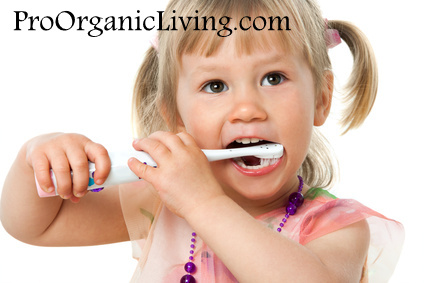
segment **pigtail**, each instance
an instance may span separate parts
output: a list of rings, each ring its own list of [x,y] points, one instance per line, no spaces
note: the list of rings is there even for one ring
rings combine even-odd
[[[157,100],[158,82],[158,64],[159,62],[157,52],[153,47],[150,47],[146,53],[144,60],[138,71],[133,93],[132,108],[132,121],[134,136],[139,138],[147,136],[152,132],[166,128],[163,120],[158,110],[156,100]]]
[[[338,30],[341,38],[346,42],[353,56],[353,66],[352,71],[345,89],[345,95],[344,102],[346,102],[347,106],[343,113],[341,124],[344,129],[343,134],[352,129],[359,127],[364,121],[372,109],[377,94],[378,78],[378,74],[376,60],[371,45],[366,37],[356,26],[344,21],[328,21],[328,28]]]

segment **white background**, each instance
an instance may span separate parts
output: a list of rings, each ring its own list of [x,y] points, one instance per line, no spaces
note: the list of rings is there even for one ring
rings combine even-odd
[[[140,16],[157,15],[156,11],[165,9],[166,1],[155,1],[154,5],[138,1],[74,1],[1,1],[0,9],[0,184],[2,184],[9,168],[22,144],[31,137],[44,133],[57,131],[82,133],[112,149],[126,147],[131,144],[130,109],[132,90],[136,72],[153,33],[144,31],[110,31],[97,38],[92,38],[82,31],[14,31],[14,10],[23,10],[34,16],[56,16],[60,11],[67,10],[81,16],[136,16],[136,10],[141,10]],[[333,191],[339,197],[356,199],[377,211],[404,224],[406,232],[406,239],[400,260],[391,282],[419,282],[422,273],[418,258],[424,252],[420,198],[422,189],[423,131],[422,107],[424,103],[423,94],[423,42],[418,1],[321,0],[320,4],[325,18],[352,21],[367,34],[374,48],[379,64],[380,85],[376,104],[364,126],[341,137],[337,124],[337,115],[332,115],[323,129],[335,149],[340,165],[340,179]],[[128,282],[137,262],[131,258],[130,243],[84,248],[40,248],[21,243],[10,236],[0,227],[0,282]],[[336,87],[340,90],[349,73],[352,59],[345,44],[330,51],[336,76]],[[339,111],[336,97],[335,111]]]

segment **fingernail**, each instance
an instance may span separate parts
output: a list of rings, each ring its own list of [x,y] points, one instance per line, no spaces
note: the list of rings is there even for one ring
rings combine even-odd
[[[49,187],[44,190],[48,193],[52,193],[54,191],[54,187]]]
[[[99,185],[103,184],[104,180],[102,179],[97,179],[95,183],[98,185]]]
[[[60,196],[64,199],[70,199],[72,196],[72,194],[68,194],[64,196]]]
[[[75,195],[75,196],[79,198],[83,197],[85,194],[86,193],[80,193],[82,192],[78,193]]]

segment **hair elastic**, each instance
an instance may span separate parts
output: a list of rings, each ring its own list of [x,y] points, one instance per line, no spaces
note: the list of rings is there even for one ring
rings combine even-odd
[[[324,19],[325,21],[325,28],[326,28],[324,36],[325,36],[326,43],[327,49],[330,49],[340,44],[341,42],[339,31],[335,29],[329,29],[328,26],[328,19]]]
[[[159,42],[158,33],[155,33],[153,37],[149,40],[151,45],[152,45],[152,47],[157,51],[155,52],[159,52]]]

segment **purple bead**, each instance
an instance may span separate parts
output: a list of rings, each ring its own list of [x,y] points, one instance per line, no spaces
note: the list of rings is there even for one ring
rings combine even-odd
[[[185,275],[181,278],[180,283],[194,283],[196,282],[195,278],[191,275],[187,274],[188,275]]]
[[[295,205],[290,203],[286,208],[286,212],[291,215],[294,215],[296,213],[297,209]]]
[[[189,273],[194,273],[196,270],[196,265],[192,262],[187,262],[184,267],[185,271]]]
[[[195,259],[193,258],[195,257],[191,256],[190,255],[189,260],[193,261]]]
[[[277,231],[280,232],[283,230],[281,228],[277,228]]]
[[[303,204],[304,200],[304,198],[302,194],[297,192],[293,193],[289,196],[289,202],[293,204],[297,207],[299,207]]]
[[[194,232],[192,234],[193,237],[196,237],[197,234]]]

